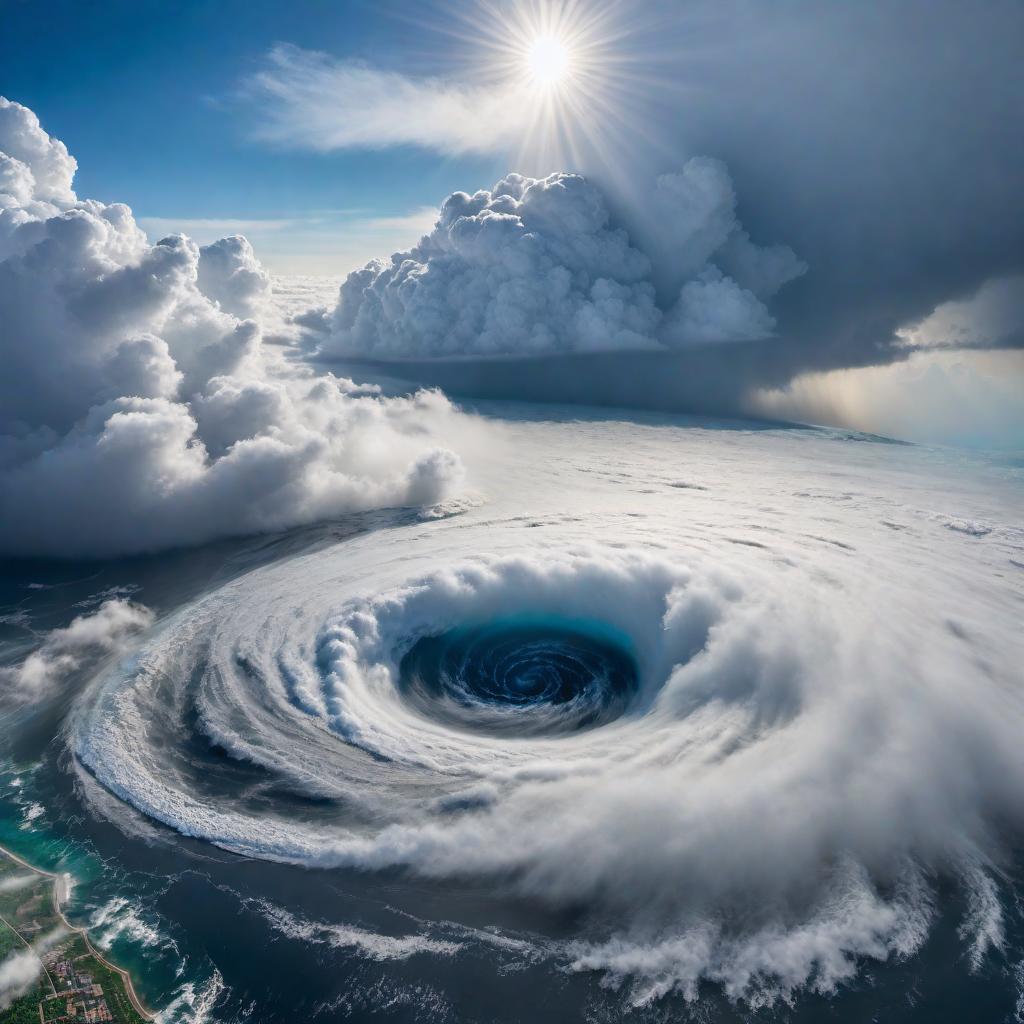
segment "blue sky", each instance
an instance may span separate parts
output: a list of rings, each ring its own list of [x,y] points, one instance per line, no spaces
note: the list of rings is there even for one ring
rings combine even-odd
[[[443,59],[447,43],[394,4],[347,2],[285,4],[256,0],[174,4],[147,0],[107,0],[97,4],[61,0],[44,4],[4,0],[0,52],[0,92],[34,109],[48,132],[64,140],[80,165],[75,185],[80,196],[127,203],[152,233],[180,225],[203,242],[235,229],[248,234],[271,269],[318,273],[343,272],[370,257],[415,240],[431,208],[454,189],[484,187],[507,169],[503,159],[480,154],[455,156],[408,146],[315,153],[257,142],[250,137],[252,107],[238,100],[239,85],[261,67],[273,45],[283,43],[389,68],[426,70]]]

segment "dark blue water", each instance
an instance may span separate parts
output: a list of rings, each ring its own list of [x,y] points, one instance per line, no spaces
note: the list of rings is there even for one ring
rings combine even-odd
[[[524,735],[548,732],[570,732],[610,723],[627,709],[639,686],[636,662],[625,644],[599,623],[564,622],[549,620],[502,620],[457,629],[420,639],[406,654],[400,664],[400,684],[407,699],[425,715],[443,718],[447,724],[474,730]]]

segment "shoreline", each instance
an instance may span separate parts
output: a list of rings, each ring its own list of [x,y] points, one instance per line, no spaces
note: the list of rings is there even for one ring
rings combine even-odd
[[[53,880],[52,895],[53,909],[69,932],[80,935],[91,955],[121,977],[129,1000],[136,1012],[146,1020],[153,1021],[157,1020],[157,1015],[145,1007],[134,988],[130,974],[124,969],[113,963],[97,950],[91,941],[86,929],[72,924],[63,913],[60,905],[67,894],[66,874],[52,872],[36,867],[0,843],[0,853],[33,872]]]

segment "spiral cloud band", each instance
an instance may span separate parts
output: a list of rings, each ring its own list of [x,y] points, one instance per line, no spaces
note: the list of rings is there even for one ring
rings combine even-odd
[[[103,786],[158,822],[246,855],[322,867],[397,868],[434,879],[480,877],[547,907],[592,907],[592,922],[555,954],[574,970],[598,970],[642,1001],[675,989],[691,998],[705,979],[754,1004],[787,997],[803,985],[825,993],[855,974],[860,959],[908,956],[920,947],[940,911],[938,882],[947,878],[967,894],[967,965],[1001,944],[1004,912],[998,882],[1004,839],[1020,829],[1024,769],[1018,751],[1024,704],[1014,675],[1022,653],[1008,595],[1019,594],[1022,537],[986,486],[963,498],[977,519],[944,511],[940,469],[916,463],[913,451],[818,433],[782,436],[611,425],[507,424],[521,457],[492,474],[492,502],[452,518],[367,535],[245,575],[164,620],[82,705],[71,735],[77,759]],[[817,465],[838,447],[851,466],[833,488],[805,486],[808,454]],[[545,482],[524,499],[518,483],[525,468]],[[773,444],[778,464],[766,470],[765,444]],[[686,477],[668,469],[685,451]],[[577,497],[570,511],[561,503],[567,484]]]

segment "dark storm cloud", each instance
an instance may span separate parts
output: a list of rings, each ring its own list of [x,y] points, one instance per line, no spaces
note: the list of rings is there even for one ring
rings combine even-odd
[[[658,114],[670,148],[713,154],[729,164],[745,225],[758,237],[783,238],[810,266],[807,275],[782,292],[773,306],[780,338],[767,365],[758,352],[728,352],[737,370],[776,383],[797,371],[884,362],[902,356],[894,335],[898,328],[927,316],[940,303],[969,296],[989,280],[1024,268],[1024,80],[1020,73],[1020,45],[1024,35],[1024,5],[999,1],[978,5],[913,2],[826,5],[791,2],[780,5],[707,4],[676,16],[685,35],[689,19],[692,37],[670,71],[682,88]],[[653,232],[642,208],[626,196],[622,212],[641,244]]]

